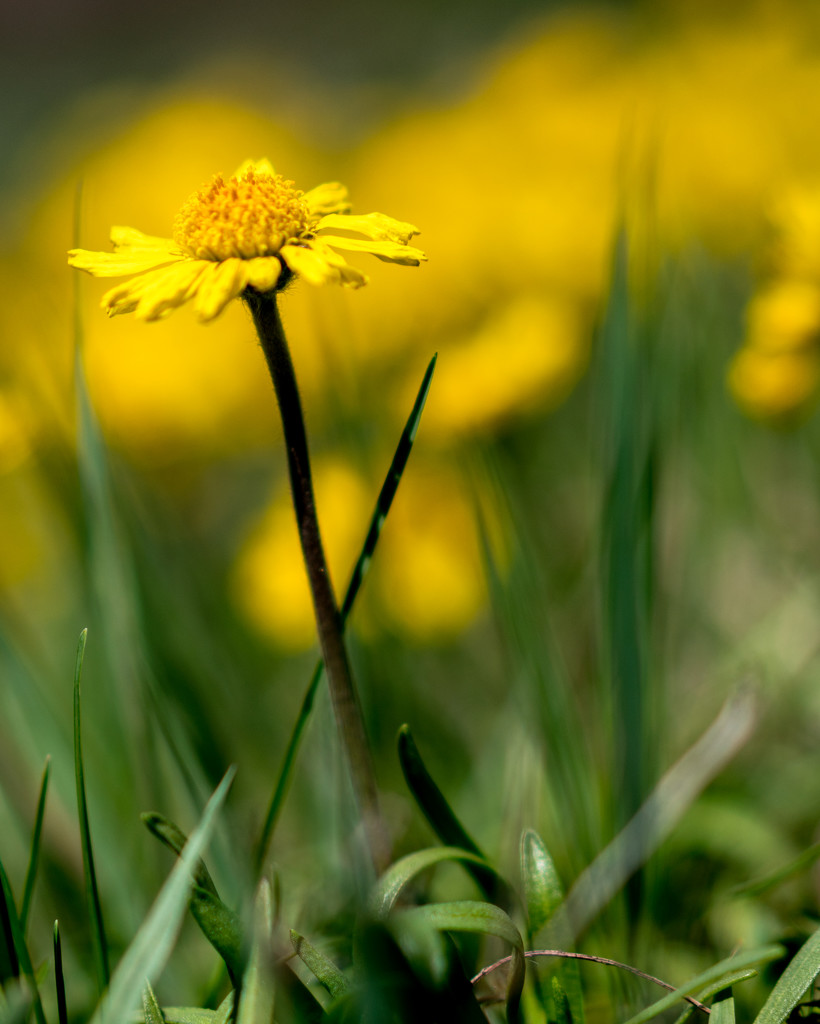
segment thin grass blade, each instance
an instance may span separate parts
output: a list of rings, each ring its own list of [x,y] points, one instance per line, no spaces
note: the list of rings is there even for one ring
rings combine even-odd
[[[19,973],[25,980],[31,999],[37,1024],[46,1024],[44,1012],[30,955],[21,926],[12,891],[2,862],[0,862],[0,886],[7,911],[12,941],[12,946],[19,964]]]
[[[820,928],[809,937],[787,966],[756,1018],[754,1024],[782,1024],[820,973]]]
[[[306,938],[295,931],[291,929],[290,936],[291,943],[297,955],[334,999],[342,997],[349,991],[351,986],[342,971],[337,967],[335,963],[313,946]]]
[[[0,887],[0,986],[10,979],[19,977],[20,969],[13,936],[11,918],[14,908],[8,906],[4,887]]]
[[[196,865],[213,833],[217,813],[222,806],[235,774],[235,768],[230,768],[206,805],[202,818],[152,906],[143,924],[122,958],[112,978],[109,990],[92,1017],[91,1024],[119,1024],[130,1019],[140,1002],[146,981],[150,983],[156,980],[169,955],[188,905]]]
[[[386,917],[393,908],[401,891],[414,876],[436,864],[446,861],[460,861],[469,869],[469,864],[479,864],[485,866],[492,872],[485,859],[478,854],[456,847],[434,847],[414,852],[402,858],[390,867],[380,878],[374,890],[370,903],[370,909],[376,917]]]
[[[146,982],[145,988],[143,992],[143,1008],[144,1024],[166,1024],[165,1016],[157,1000],[150,983]]]
[[[87,906],[91,928],[98,987],[101,996],[110,984],[110,969],[107,942],[94,862],[92,843],[86,796],[81,738],[81,677],[87,639],[87,628],[81,632],[78,646],[74,679],[74,758],[77,801]]]
[[[53,932],[53,944],[55,985],[59,1024],[68,1024],[68,1017],[66,993],[59,922],[55,920]]]
[[[761,895],[804,871],[816,862],[820,856],[820,842],[814,844],[789,863],[778,868],[762,877],[734,886],[727,892],[727,896],[731,897],[743,895],[756,897]]]
[[[247,968],[242,981],[242,987],[237,1016],[237,1024],[271,1024],[274,1006],[274,983],[272,969],[272,914],[270,884],[264,878],[259,886],[255,903],[254,920],[254,938]]]
[[[727,993],[715,1001],[711,1009],[710,1024],[735,1024],[735,1005],[733,997],[731,995],[731,989],[728,989]]]
[[[749,968],[735,973],[710,984],[695,993],[695,997],[699,1001],[704,1002],[719,992],[747,980],[757,977],[759,972],[755,969]],[[673,1024],[685,1024],[694,1011],[694,1007],[689,1003]]]
[[[45,762],[35,818],[29,861],[24,885],[24,889],[20,915],[21,925],[24,935],[27,929],[28,916],[35,885],[39,858],[42,829],[50,771],[51,757],[47,757]]]
[[[409,458],[430,388],[437,358],[435,354],[428,366],[376,502],[367,533],[360,553],[354,566],[340,610],[341,627],[344,629],[372,560],[381,532]],[[276,785],[273,792],[256,850],[255,863],[256,879],[260,877],[290,782],[301,739],[310,716],[324,667],[321,659],[316,665],[285,752]]]
[[[642,1024],[656,1017],[675,1004],[678,1000],[703,988],[713,982],[720,982],[721,989],[726,986],[728,978],[740,969],[754,965],[758,965],[781,958],[785,951],[782,946],[771,945],[757,949],[742,951],[734,956],[721,961],[692,979],[682,986],[662,998],[628,1020],[625,1024]]]

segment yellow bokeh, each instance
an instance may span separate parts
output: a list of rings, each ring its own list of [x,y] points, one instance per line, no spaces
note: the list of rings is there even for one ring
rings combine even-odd
[[[815,349],[791,351],[765,351],[746,345],[737,352],[730,366],[728,378],[731,391],[743,409],[752,417],[764,420],[787,420],[800,413],[814,402],[820,382],[820,353]]]

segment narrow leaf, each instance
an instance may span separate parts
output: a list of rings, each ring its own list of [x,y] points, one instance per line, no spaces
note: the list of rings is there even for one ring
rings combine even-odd
[[[230,768],[205,807],[202,818],[152,906],[143,924],[122,958],[113,976],[108,994],[98,1006],[90,1024],[121,1024],[129,1019],[139,1004],[146,980],[150,983],[156,980],[169,955],[186,910],[193,881],[193,871],[212,834],[218,810],[222,806],[235,773],[235,768]]]
[[[166,1020],[162,1010],[157,1000],[150,983],[146,982],[142,999],[144,1020],[145,1024],[166,1024]]]
[[[74,681],[74,753],[76,789],[87,906],[91,927],[98,988],[101,996],[110,984],[110,971],[107,944],[95,869],[85,789],[81,736],[80,686],[88,629],[84,629],[80,635],[77,652]]]
[[[541,837],[532,829],[528,829],[522,834],[521,849],[521,869],[530,935],[535,936],[550,919],[563,902],[564,896],[563,888],[551,857]]]
[[[11,914],[14,908],[7,905],[5,889],[0,886],[0,986],[9,979],[19,977],[20,971],[11,924]]]
[[[376,502],[364,543],[353,569],[340,610],[341,625],[344,629],[372,560],[379,537],[409,458],[430,388],[437,358],[435,354],[428,366]],[[256,878],[260,877],[290,782],[301,739],[311,713],[316,693],[323,674],[323,663],[321,659],[316,665],[285,752],[276,785],[273,792],[256,850],[255,862]]]
[[[460,848],[472,853],[486,863],[486,857],[461,823],[427,769],[410,731],[409,726],[405,724],[400,728],[398,736],[398,751],[401,767],[409,789],[434,832],[446,846]],[[513,898],[509,887],[490,867],[477,863],[464,863],[483,895],[489,901],[497,900],[507,906],[513,905]]]
[[[711,1010],[710,1019],[710,1024],[735,1024],[735,1005],[729,989],[724,997],[719,997],[714,1003]]]
[[[756,1018],[754,1024],[782,1024],[814,981],[820,971],[820,928],[810,936],[787,966]]]
[[[42,828],[50,770],[50,757],[47,757],[45,762],[38,801],[28,866],[24,886],[23,898],[20,915],[21,925],[24,935],[26,931],[29,912],[35,884],[39,859]]]
[[[349,982],[341,970],[326,956],[318,950],[306,939],[296,931],[290,930],[290,936],[291,942],[296,953],[303,962],[334,999],[342,996],[350,990]]]
[[[679,999],[701,989],[714,981],[721,981],[721,988],[725,987],[727,978],[739,969],[777,959],[785,953],[782,946],[772,945],[741,952],[714,965],[628,1020],[625,1024],[644,1024],[675,1004]]]
[[[269,882],[264,878],[258,888],[255,904],[254,921],[254,937],[247,969],[243,978],[242,987],[237,1016],[237,1024],[271,1024],[273,1016],[274,996],[271,943],[272,923],[271,894]]]
[[[7,911],[13,948],[19,964],[20,973],[27,983],[33,1006],[37,1024],[46,1024],[45,1017],[32,963],[16,908],[13,895],[4,867],[0,861],[0,886]]]
[[[224,961],[234,987],[238,988],[245,966],[243,931],[239,916],[224,904],[219,896],[212,878],[204,862],[201,858],[195,866],[194,875],[195,882],[190,895],[190,908],[192,915],[205,936]],[[142,819],[149,831],[179,856],[187,844],[187,837],[176,825],[156,812],[142,814]]]
[[[370,903],[372,912],[378,917],[385,917],[390,913],[402,889],[411,879],[422,871],[444,861],[462,861],[468,869],[470,864],[478,864],[486,866],[491,871],[484,858],[477,854],[455,847],[432,847],[406,855],[390,867],[380,878],[373,892]]]
[[[727,896],[732,897],[741,895],[758,896],[779,885],[808,868],[820,858],[820,842],[814,844],[789,863],[780,867],[760,878],[734,886],[728,891]]]
[[[65,984],[60,934],[58,921],[55,920],[53,934],[54,967],[56,996],[59,1024],[68,1024],[68,1016]]]
[[[758,971],[750,968],[736,972],[708,985],[704,988],[696,992],[696,998],[702,1002],[707,1000],[718,992],[758,976]],[[689,1003],[673,1024],[684,1024],[694,1011],[694,1007]]]

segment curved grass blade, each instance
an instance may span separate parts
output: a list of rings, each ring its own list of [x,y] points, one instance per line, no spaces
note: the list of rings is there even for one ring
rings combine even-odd
[[[290,940],[297,955],[334,999],[344,996],[350,989],[350,984],[345,976],[335,963],[317,949],[303,936],[291,929],[290,934]]]
[[[66,994],[60,933],[58,921],[55,920],[53,934],[55,985],[59,1024],[68,1024],[68,1018]]]
[[[680,999],[700,989],[714,981],[721,981],[721,988],[725,987],[728,977],[738,970],[752,965],[756,965],[780,958],[784,953],[783,946],[772,945],[742,952],[721,961],[654,1003],[628,1020],[625,1024],[642,1024],[656,1017],[674,1004]]]
[[[790,962],[776,984],[756,1018],[754,1024],[781,1024],[786,1020],[805,992],[812,984],[820,972],[820,928],[810,936]]]
[[[39,859],[41,835],[50,770],[50,764],[51,760],[49,755],[45,762],[35,818],[29,861],[25,881],[20,916],[21,927],[25,935],[27,927],[28,916],[34,889]]]
[[[697,1000],[703,1002],[718,993],[744,981],[757,977],[759,972],[755,969],[749,968],[734,973],[707,986],[696,993]],[[686,1007],[673,1024],[684,1024],[695,1010],[691,1004]]]
[[[194,882],[190,897],[190,910],[202,932],[224,961],[234,987],[238,988],[245,966],[243,931],[239,917],[221,900],[205,863],[200,858],[193,868]],[[141,815],[146,826],[158,839],[180,857],[188,841],[184,833],[174,824],[155,812]]]
[[[200,821],[151,908],[144,922],[122,958],[112,978],[109,990],[92,1017],[91,1024],[119,1024],[130,1019],[140,1000],[146,982],[155,981],[169,955],[188,904],[196,865],[213,832],[217,813],[224,801],[235,774],[233,767],[228,770],[207,804]]]
[[[398,751],[401,767],[409,789],[434,832],[446,846],[460,848],[473,854],[480,859],[480,863],[464,863],[487,901],[497,901],[506,906],[514,905],[514,897],[508,885],[493,869],[486,865],[487,858],[463,826],[428,771],[410,731],[409,726],[405,724],[400,728],[398,736]]]
[[[107,943],[95,869],[85,789],[81,739],[80,686],[88,630],[84,628],[80,635],[77,652],[74,680],[74,751],[75,775],[79,822],[87,906],[90,920],[98,987],[101,996],[110,984],[110,970]]]
[[[513,949],[507,992],[507,1017],[509,1024],[516,1024],[520,1015],[520,1001],[525,975],[526,963],[522,936],[507,913],[495,905],[474,901],[454,901],[456,902],[431,904],[402,911],[399,920],[403,919],[408,922],[420,921],[444,931],[464,931],[499,937],[512,945]]]
[[[31,959],[22,930],[20,920],[17,913],[13,895],[4,867],[0,860],[0,886],[7,911],[13,949],[16,955],[19,966],[19,975],[25,979],[31,999],[37,1024],[46,1024],[46,1021]]]
[[[772,889],[808,868],[820,858],[820,841],[809,847],[789,863],[778,868],[762,877],[732,887],[726,894],[729,898],[741,895],[757,897]]]
[[[402,858],[390,867],[380,878],[374,890],[370,903],[371,909],[376,917],[386,917],[393,908],[402,888],[418,873],[438,863],[455,860],[464,862],[469,871],[470,863],[484,865],[491,871],[485,859],[478,854],[456,847],[433,847],[414,852]]]
[[[430,388],[437,358],[437,353],[429,363],[376,502],[362,549],[354,566],[340,610],[341,627],[344,629],[370,565],[382,529],[410,455]],[[257,847],[255,858],[255,873],[257,880],[261,874],[289,785],[302,736],[311,713],[316,693],[323,674],[323,663],[320,659],[315,668],[287,746],[277,782],[273,792]]]

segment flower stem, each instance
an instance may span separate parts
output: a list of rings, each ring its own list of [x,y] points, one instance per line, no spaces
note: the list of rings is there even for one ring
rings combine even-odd
[[[344,757],[347,762],[371,857],[378,874],[389,865],[389,843],[379,807],[376,782],[360,704],[353,681],[343,635],[342,623],[323,549],[316,511],[304,418],[291,357],[279,314],[275,294],[257,292],[249,287],[243,295],[251,311],[272,380],[282,420],[293,501],[302,550],[309,581],[321,650],[327,674],[328,684]]]

